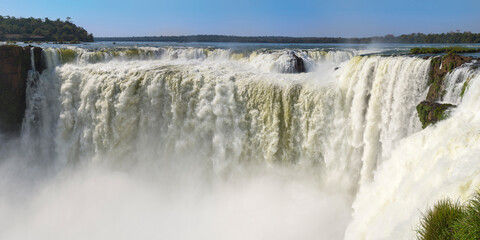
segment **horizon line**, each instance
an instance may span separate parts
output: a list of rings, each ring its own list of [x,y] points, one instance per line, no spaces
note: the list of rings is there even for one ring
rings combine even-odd
[[[326,38],[349,39],[357,39],[376,38],[395,37],[399,37],[405,35],[410,35],[414,34],[417,35],[421,34],[426,35],[431,35],[454,34],[463,34],[467,33],[476,34],[480,34],[480,32],[476,33],[469,31],[457,32],[459,31],[449,31],[451,32],[433,33],[424,33],[420,32],[412,33],[406,33],[398,35],[390,34],[369,36],[367,37],[348,37],[326,36],[321,37],[317,36],[308,36],[298,37],[292,36],[270,35],[238,35],[216,34],[201,34],[179,35],[155,35],[133,36],[116,36],[118,37],[111,36],[93,37],[96,38],[139,38],[156,37],[160,38],[161,37],[195,37],[199,36],[222,37],[228,37],[251,38],[291,38],[295,39],[310,38]]]

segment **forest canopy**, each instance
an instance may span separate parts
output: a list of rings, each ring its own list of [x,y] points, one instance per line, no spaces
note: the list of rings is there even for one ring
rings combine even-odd
[[[31,41],[29,40],[38,41],[72,41],[93,42],[93,35],[88,33],[84,28],[77,26],[71,22],[69,17],[65,22],[59,19],[55,20],[35,18],[18,18],[7,16],[0,16],[0,41],[12,40],[19,41]]]
[[[426,34],[420,33],[404,34],[399,36],[389,35],[376,37],[356,38],[344,38],[322,37],[290,37],[268,36],[260,36],[248,37],[236,36],[214,35],[202,35],[180,36],[159,36],[131,37],[95,38],[96,41],[141,41],[164,42],[239,42],[262,43],[342,43],[359,44],[382,43],[397,43],[416,44],[439,43],[480,43],[480,33],[462,32],[448,32],[450,33],[434,34]]]
[[[240,42],[263,43],[351,43],[356,44],[385,43],[399,43],[416,44],[439,43],[446,43],[450,44],[457,43],[480,43],[480,33],[464,32],[448,32],[450,33],[433,34],[415,33],[396,36],[390,34],[385,36],[358,38],[322,37],[291,37],[269,36],[254,36],[250,37],[217,35],[166,36],[125,37],[103,38],[96,38],[95,41],[142,41],[175,42]],[[0,41],[14,40],[15,41],[55,41],[59,42],[68,41],[75,41],[90,42],[94,41],[93,35],[88,33],[84,28],[76,26],[69,17],[65,22],[59,19],[53,20],[46,18],[42,19],[38,18],[18,18],[0,15]]]

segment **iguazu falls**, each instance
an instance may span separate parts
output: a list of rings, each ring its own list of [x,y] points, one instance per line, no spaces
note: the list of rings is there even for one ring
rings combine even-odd
[[[475,62],[463,64],[446,74],[443,101],[456,105],[448,118],[422,130],[416,107],[427,98],[432,57],[386,56],[379,53],[398,49],[272,49],[182,47],[176,46],[148,47],[96,47],[91,49],[78,47],[46,48],[40,51],[29,50],[31,64],[26,81],[26,108],[19,137],[14,139],[2,138],[1,225],[7,230],[0,233],[1,239],[83,239],[98,238],[119,227],[117,239],[133,236],[145,239],[292,239],[343,239],[385,239],[392,235],[410,239],[423,207],[444,196],[468,197],[478,186],[480,166],[475,166],[479,132],[476,110],[479,102],[476,84],[479,77]],[[45,63],[41,73],[35,69],[35,51]],[[305,73],[295,73],[301,64]]]
[[[440,1],[434,5],[407,1],[403,4],[367,0],[364,5],[352,0],[332,3],[303,0],[296,5],[287,1],[225,2],[202,0],[115,2],[109,0],[83,3],[38,2],[27,0],[22,3],[0,1],[5,7],[0,13],[0,240],[364,240],[480,240],[480,85],[480,32],[476,14],[480,4],[469,0],[459,0],[459,6]]]

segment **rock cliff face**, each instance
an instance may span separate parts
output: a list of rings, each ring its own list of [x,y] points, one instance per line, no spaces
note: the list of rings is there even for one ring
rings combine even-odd
[[[429,83],[430,85],[426,100],[417,105],[417,112],[423,128],[427,127],[428,125],[433,124],[448,117],[448,110],[456,106],[452,104],[439,103],[436,101],[442,101],[445,91],[445,86],[444,79],[447,73],[467,62],[470,62],[474,59],[471,57],[467,57],[451,54],[441,57],[436,57],[432,59],[431,63]]]
[[[46,68],[46,62],[42,53],[43,51],[43,49],[38,47],[33,47],[34,57],[34,62],[36,71],[37,71],[41,74]]]
[[[31,47],[23,47],[8,45],[0,46],[0,133],[17,135],[20,131],[26,106],[26,80],[28,76],[28,72],[31,68]],[[33,52],[35,57],[34,62],[38,71],[43,71],[45,65],[41,55],[42,49],[40,48],[34,48]]]
[[[473,57],[467,57],[456,55],[447,55],[443,57],[437,57],[433,58],[431,63],[430,78],[429,82],[430,86],[426,100],[435,101],[441,101],[445,92],[444,78],[447,73],[460,66],[464,64],[473,60]]]

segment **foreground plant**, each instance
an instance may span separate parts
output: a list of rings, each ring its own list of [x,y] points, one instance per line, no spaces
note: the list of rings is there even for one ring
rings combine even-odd
[[[480,239],[480,193],[477,193],[467,204],[464,209],[462,218],[457,221],[454,226],[454,239],[463,240],[476,240]]]
[[[433,208],[428,210],[421,220],[420,227],[418,231],[418,238],[422,240],[448,240],[453,239],[454,233],[454,226],[458,220],[462,218],[464,213],[462,205],[457,202],[453,202],[449,199],[444,199],[435,204]]]
[[[435,204],[433,208],[428,210],[422,217],[419,228],[417,231],[417,238],[421,240],[476,240],[480,239],[480,192],[477,192],[471,200],[462,205],[458,202],[454,202],[450,199],[441,200]]]

